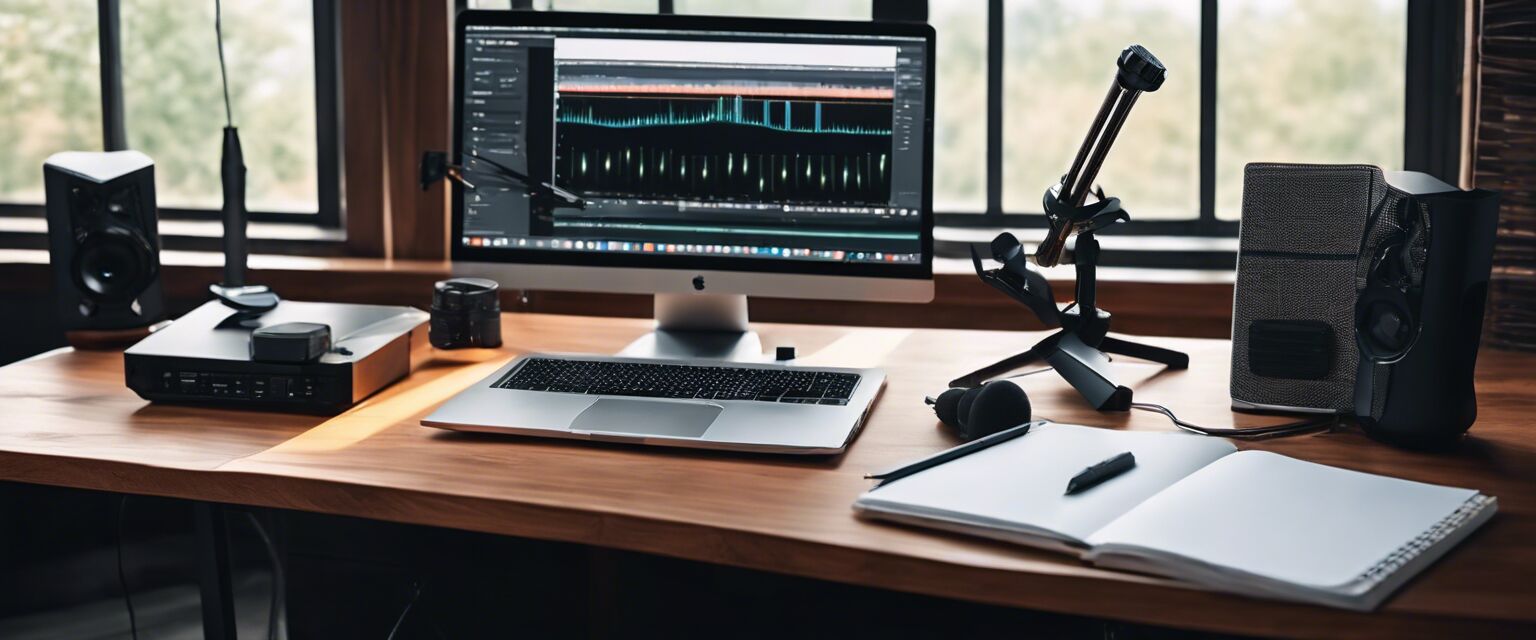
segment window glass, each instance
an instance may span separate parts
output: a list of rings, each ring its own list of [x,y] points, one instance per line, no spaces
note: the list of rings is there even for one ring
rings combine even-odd
[[[734,16],[782,17],[799,18],[862,20],[871,19],[872,0],[674,0],[674,11],[679,14],[700,14]]]
[[[124,101],[129,146],[148,154],[156,163],[157,198],[161,207],[217,209],[222,201],[219,172],[225,114],[214,25],[214,3],[177,0],[123,0],[121,8]],[[251,211],[318,212],[313,12],[310,0],[224,1],[223,31],[234,123],[239,128],[247,173],[247,206]]]
[[[1216,210],[1218,219],[1240,219],[1243,166],[1250,162],[1375,163],[1390,171],[1403,168],[1406,49],[1406,0],[1359,0],[1344,2],[1329,0],[1228,0],[1219,5]]]
[[[99,56],[95,0],[6,0],[0,10],[0,138],[5,148],[0,155],[0,202],[40,204],[44,198],[42,164],[49,155],[62,150],[101,150],[102,144]]]
[[[929,19],[936,31],[935,146],[934,205],[938,212],[982,212],[986,205],[987,66],[987,3],[973,0],[932,0],[929,7]]]
[[[1167,82],[1156,92],[1140,96],[1096,180],[1112,196],[1119,196],[1134,220],[1197,218],[1199,211],[1199,167],[1200,3],[1188,0],[1010,0],[1005,2],[1004,67],[1004,209],[1011,213],[1039,213],[1043,191],[1059,181],[1068,168],[1115,76],[1117,56],[1130,44],[1142,44],[1169,68]]]

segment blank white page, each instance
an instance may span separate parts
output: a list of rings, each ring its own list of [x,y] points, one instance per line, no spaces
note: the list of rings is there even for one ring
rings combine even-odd
[[[1020,437],[874,489],[860,498],[857,505],[881,511],[940,517],[981,526],[1010,523],[1046,530],[1079,541],[1152,495],[1236,449],[1224,440],[1179,433],[1130,432],[1046,422]],[[1126,451],[1134,452],[1137,467],[1096,487],[1071,496],[1063,495],[1068,481],[1089,466]]]
[[[1242,451],[1215,462],[1156,495],[1090,537],[1089,543],[1144,548],[1284,581],[1317,587],[1345,586],[1399,548],[1445,519],[1478,493],[1472,490],[1440,486],[1345,470],[1260,451]]]

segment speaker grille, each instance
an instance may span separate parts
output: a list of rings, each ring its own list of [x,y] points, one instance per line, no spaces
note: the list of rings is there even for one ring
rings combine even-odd
[[[1316,320],[1257,320],[1250,324],[1248,335],[1248,361],[1251,372],[1256,375],[1269,378],[1316,380],[1327,377],[1333,366],[1337,348],[1335,331],[1328,323]]]

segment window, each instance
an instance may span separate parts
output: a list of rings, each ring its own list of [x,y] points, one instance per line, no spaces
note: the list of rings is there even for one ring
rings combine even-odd
[[[1347,2],[1311,0],[1277,3],[1270,0],[1229,0],[1221,4],[1218,54],[1216,215],[1226,221],[1240,218],[1242,166],[1251,161],[1274,161],[1377,164],[1388,170],[1403,170],[1407,0],[1359,0]]]
[[[1039,212],[1044,190],[1059,181],[1078,149],[1116,73],[1114,60],[1129,43],[1143,44],[1170,69],[1162,88],[1139,99],[1097,179],[1107,190],[1123,199],[1134,220],[1195,217],[1199,209],[1199,167],[1200,15],[1198,3],[1182,0],[1054,3],[1037,0],[1009,0],[1004,4],[1003,207],[1007,212]]]
[[[126,130],[129,147],[142,151],[156,161],[157,200],[162,208],[218,209],[222,202],[219,172],[225,116],[213,25],[213,3],[178,0],[124,0],[121,5],[122,57]],[[258,2],[225,1],[223,20],[224,44],[234,122],[239,129],[247,167],[247,207],[253,211],[316,213],[318,209],[313,24],[311,0],[265,0]]]
[[[1234,235],[1240,211],[1242,166],[1253,161],[1377,164],[1388,170],[1405,169],[1410,4],[1426,0],[1080,0],[529,0],[469,0],[472,7],[595,10],[867,20],[882,8],[882,18],[927,18],[937,32],[934,203],[941,224],[1040,226],[1040,195],[1065,172],[1113,78],[1115,57],[1128,43],[1144,44],[1170,68],[1168,80],[1160,90],[1139,100],[1098,179],[1111,194],[1123,198],[1137,233]]]
[[[996,155],[998,184],[987,183],[988,202],[1000,202],[981,216],[941,215],[940,222],[1039,225],[1040,195],[1064,173],[1113,77],[1115,55],[1129,43],[1144,44],[1170,68],[1163,88],[1139,100],[1098,179],[1108,191],[1124,199],[1137,227],[1146,232],[1213,235],[1233,235],[1240,212],[1242,166],[1251,161],[1374,163],[1390,170],[1404,168],[1408,0],[1228,0],[1063,1],[1059,0],[930,0],[928,15],[944,40],[949,15],[961,7],[974,11],[985,5],[988,20],[1002,20],[1003,29],[990,31],[986,63],[1003,66],[997,94],[1003,117]],[[949,82],[939,79],[939,105],[973,103],[978,81]],[[962,155],[966,160],[940,159],[939,164],[977,168],[974,141],[958,149],[940,140],[939,152]],[[965,206],[948,209],[935,203],[941,214],[977,212],[974,198]],[[972,25],[960,31],[974,38],[983,31]],[[966,68],[986,68],[972,60]]]
[[[679,14],[699,14],[729,16],[741,16],[865,20],[871,18],[871,0],[674,0],[674,11]]]
[[[935,73],[935,147],[934,206],[936,210],[948,212],[983,212],[986,208],[987,124],[987,50],[985,34],[987,30],[987,3],[970,0],[934,0],[929,7],[929,19],[936,32]]]
[[[44,200],[42,165],[47,156],[64,149],[101,149],[102,133],[96,10],[95,0],[8,0],[0,15],[0,140],[4,140],[5,151],[0,154],[0,203],[40,205]]]
[[[120,38],[121,96],[107,96],[106,104],[120,103],[126,147],[144,152],[156,162],[157,198],[162,217],[211,217],[222,204],[219,165],[225,116],[214,28],[214,2],[176,0],[8,0],[0,14],[0,116],[0,139],[11,141],[18,152],[0,154],[0,205],[36,205],[42,203],[42,161],[56,151],[102,149],[109,116],[103,113],[103,90],[99,12],[115,5],[117,20],[107,22]],[[240,130],[247,173],[247,204],[253,220],[282,220],[340,226],[336,127],[321,124],[335,118],[335,100],[321,100],[316,75],[324,77],[328,92],[335,88],[334,55],[317,57],[317,38],[334,45],[334,20],[315,21],[333,8],[333,0],[225,0],[223,30],[234,123]],[[317,133],[332,132],[329,143]]]

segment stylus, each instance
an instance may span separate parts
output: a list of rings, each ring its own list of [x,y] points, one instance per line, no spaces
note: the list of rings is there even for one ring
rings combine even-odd
[[[1027,433],[1031,427],[1043,421],[1037,421],[1023,424],[949,449],[899,468],[881,473],[865,475],[866,479],[880,480],[876,488],[970,454],[1016,438]]]

